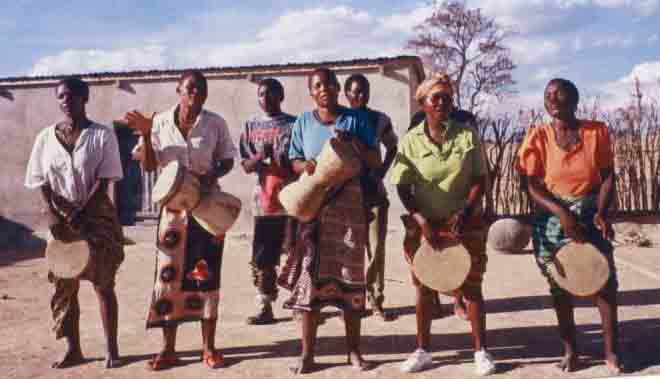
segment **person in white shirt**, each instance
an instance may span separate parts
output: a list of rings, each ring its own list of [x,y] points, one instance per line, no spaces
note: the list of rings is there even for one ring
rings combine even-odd
[[[163,327],[164,346],[162,350],[147,363],[150,370],[161,370],[179,364],[175,349],[177,325],[189,321],[201,321],[203,344],[202,361],[211,368],[220,368],[223,363],[223,357],[215,348],[214,340],[218,314],[221,267],[225,235],[211,235],[187,211],[175,212],[165,206],[161,210],[159,229],[162,233],[157,232],[156,274],[152,300],[147,320],[147,328]],[[176,90],[179,97],[179,103],[172,108],[149,118],[136,111],[127,113],[125,119],[129,126],[138,130],[142,136],[134,155],[142,164],[145,170],[152,171],[176,160],[199,178],[202,192],[209,191],[211,187],[217,186],[217,180],[232,169],[236,152],[226,123],[222,117],[202,108],[208,94],[207,80],[200,71],[185,71],[180,78]]]
[[[121,228],[116,211],[107,194],[108,183],[123,178],[117,141],[113,130],[87,119],[85,106],[89,98],[89,86],[79,78],[67,78],[58,83],[55,93],[63,117],[62,121],[43,129],[36,138],[26,171],[25,185],[32,189],[39,188],[46,204],[50,230],[52,238],[67,242],[84,239],[90,244],[90,263],[79,278],[68,279],[60,278],[49,272],[49,279],[56,288],[51,303],[56,338],[66,338],[67,350],[63,358],[53,364],[53,368],[64,368],[84,362],[80,344],[79,327],[80,310],[77,296],[81,279],[91,280],[99,300],[107,347],[105,368],[112,368],[118,364],[117,321],[118,306],[114,286],[116,272],[124,258]]]

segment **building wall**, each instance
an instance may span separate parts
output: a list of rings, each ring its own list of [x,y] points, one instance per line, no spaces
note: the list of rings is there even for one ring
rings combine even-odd
[[[0,137],[4,148],[0,150],[0,158],[3,168],[3,178],[0,182],[0,215],[34,229],[45,227],[44,210],[38,191],[30,191],[23,186],[25,170],[35,136],[43,128],[57,121],[61,116],[55,100],[53,85],[41,86],[36,82],[32,87],[11,88],[9,98],[0,96]],[[108,125],[128,111],[134,109],[148,112],[165,110],[177,103],[176,80],[170,78],[152,82],[147,79],[127,81],[119,87],[112,82],[105,84],[92,84],[87,111],[92,120]],[[412,68],[389,69],[384,75],[374,69],[364,72],[370,81],[372,90],[370,106],[389,114],[399,134],[406,130],[411,113],[417,108],[411,101],[413,91],[417,84]],[[257,85],[243,77],[237,78],[209,78],[209,95],[205,108],[223,116],[228,123],[234,142],[238,142],[244,120],[259,113],[256,96]],[[307,79],[306,75],[291,74],[276,76],[283,83],[285,90],[284,110],[295,115],[312,108],[312,103],[307,91]],[[244,210],[238,227],[243,229],[251,217],[249,204],[251,192],[255,179],[243,173],[239,164],[222,182],[224,190],[239,196],[244,202]],[[339,79],[341,84],[351,72],[340,71]],[[342,91],[340,102],[347,105]]]

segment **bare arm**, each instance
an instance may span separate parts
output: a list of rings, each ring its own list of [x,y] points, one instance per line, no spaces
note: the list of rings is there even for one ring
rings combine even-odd
[[[315,171],[316,165],[316,161],[312,160],[295,159],[291,161],[292,167],[295,174],[299,175],[303,173],[303,172],[307,172],[308,175],[312,175]]]
[[[609,210],[613,200],[615,191],[614,172],[612,168],[601,170],[602,183],[599,190],[597,204],[598,209],[593,221],[596,226],[601,230],[603,238],[608,239],[612,239],[614,236],[614,231],[609,220]]]
[[[143,144],[140,152],[136,157],[141,161],[143,169],[148,172],[156,170],[158,166],[158,164],[151,140],[151,132],[153,124],[153,113],[150,118],[137,111],[131,111],[126,114],[124,118],[130,128],[137,130],[143,138]]]

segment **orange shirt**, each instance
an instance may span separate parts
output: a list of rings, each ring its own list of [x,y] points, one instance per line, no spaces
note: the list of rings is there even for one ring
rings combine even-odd
[[[554,128],[550,125],[544,125],[529,129],[525,138],[518,152],[518,170],[523,175],[541,178],[550,192],[562,196],[582,196],[590,192],[601,183],[600,170],[614,167],[614,157],[607,127],[603,122],[579,120],[580,125],[579,130],[581,141],[569,151],[564,151],[557,145]]]

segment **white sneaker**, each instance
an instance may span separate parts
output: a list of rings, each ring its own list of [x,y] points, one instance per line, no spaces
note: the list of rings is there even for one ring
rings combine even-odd
[[[493,361],[492,355],[486,351],[482,349],[482,350],[475,352],[474,356],[475,364],[475,372],[479,375],[484,376],[492,374],[496,371],[496,367]]]
[[[408,358],[408,359],[401,364],[400,369],[403,372],[411,373],[421,371],[430,367],[432,363],[432,358],[431,354],[422,349],[416,349]]]

